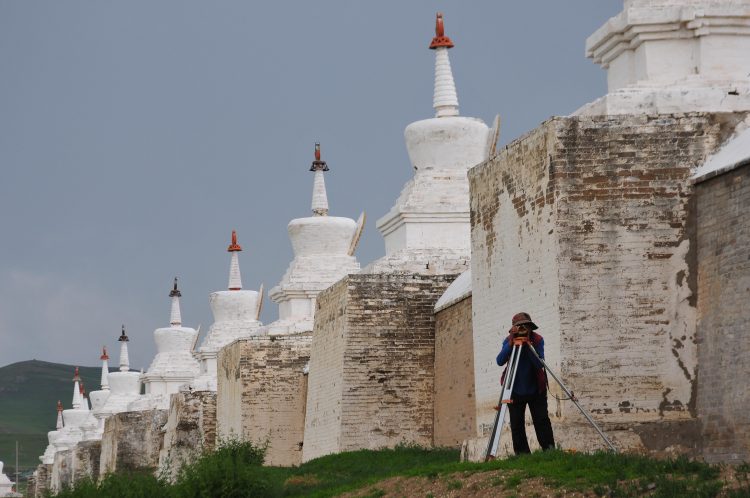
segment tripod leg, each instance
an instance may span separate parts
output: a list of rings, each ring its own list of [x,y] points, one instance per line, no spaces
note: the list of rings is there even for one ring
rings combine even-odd
[[[520,357],[521,347],[514,344],[508,364],[508,374],[504,380],[499,403],[500,410],[497,412],[488,444],[485,457],[485,462],[496,456],[500,437],[506,416],[508,405],[511,400],[511,396]]]
[[[616,448],[610,440],[606,436],[600,428],[587,412],[578,402],[573,395],[562,382],[548,366],[542,358],[541,359],[534,348],[530,346],[529,348],[536,358],[539,360],[546,370],[558,384],[565,393],[573,402],[579,410],[613,452],[617,452]]]

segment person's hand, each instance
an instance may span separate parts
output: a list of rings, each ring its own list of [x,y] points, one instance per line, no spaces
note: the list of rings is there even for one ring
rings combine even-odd
[[[519,343],[527,342],[529,337],[529,328],[524,325],[519,325],[511,327],[511,342],[518,344]]]

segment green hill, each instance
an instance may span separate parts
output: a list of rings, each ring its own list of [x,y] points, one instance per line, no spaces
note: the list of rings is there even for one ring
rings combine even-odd
[[[9,475],[15,473],[15,443],[19,442],[19,466],[22,473],[34,468],[39,464],[38,456],[42,454],[47,444],[47,432],[55,428],[57,414],[56,405],[58,400],[62,401],[65,410],[71,408],[73,389],[72,380],[75,366],[34,360],[11,364],[0,368],[0,461],[5,462],[5,473]],[[88,392],[99,388],[101,371],[101,367],[80,367],[79,371]]]

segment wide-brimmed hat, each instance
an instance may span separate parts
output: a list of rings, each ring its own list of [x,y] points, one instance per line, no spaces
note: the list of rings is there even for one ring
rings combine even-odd
[[[515,326],[525,324],[529,324],[532,330],[538,329],[538,327],[531,319],[530,314],[523,312],[521,312],[514,315],[512,319],[512,325]]]

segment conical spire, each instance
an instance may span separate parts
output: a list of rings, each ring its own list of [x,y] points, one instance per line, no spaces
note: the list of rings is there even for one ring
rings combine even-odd
[[[60,400],[58,400],[57,405],[57,413],[56,430],[59,430],[63,428],[63,417],[62,413],[63,411],[63,406]]]
[[[126,372],[129,371],[129,358],[127,344],[129,341],[129,339],[125,332],[125,327],[126,326],[122,325],[122,330],[121,335],[118,340],[121,344],[120,355],[120,371]]]
[[[80,409],[88,411],[89,409],[88,399],[86,393],[86,392],[83,381],[81,381],[80,385],[81,405]]]
[[[315,216],[327,216],[329,210],[324,177],[323,172],[330,170],[325,161],[321,161],[320,143],[315,143],[315,159],[312,164],[310,170],[315,172],[313,192],[312,203],[312,211]]]
[[[74,389],[73,393],[72,406],[73,409],[79,409],[82,403],[81,396],[80,381],[81,381],[79,373],[79,367],[75,367],[75,371],[73,380],[74,384]]]
[[[102,354],[100,358],[102,361],[101,384],[101,390],[109,390],[108,377],[109,372],[108,365],[108,361],[109,357],[107,353],[106,346],[103,346],[102,350]]]
[[[229,279],[228,290],[242,290],[242,285],[238,256],[238,252],[242,251],[241,247],[237,242],[237,235],[234,229],[232,233],[231,243],[227,250],[227,251],[231,253],[231,257]]]
[[[435,68],[435,77],[433,107],[436,111],[436,117],[459,116],[459,107],[456,89],[452,73],[448,52],[454,45],[450,38],[444,35],[443,14],[438,12],[436,18],[436,35],[433,39],[429,48],[436,51]]]
[[[179,299],[181,296],[181,292],[179,291],[177,281],[179,280],[175,276],[174,281],[173,289],[171,290],[169,295],[172,299],[170,319],[170,325],[174,327],[174,326],[181,327],[181,317]]]

